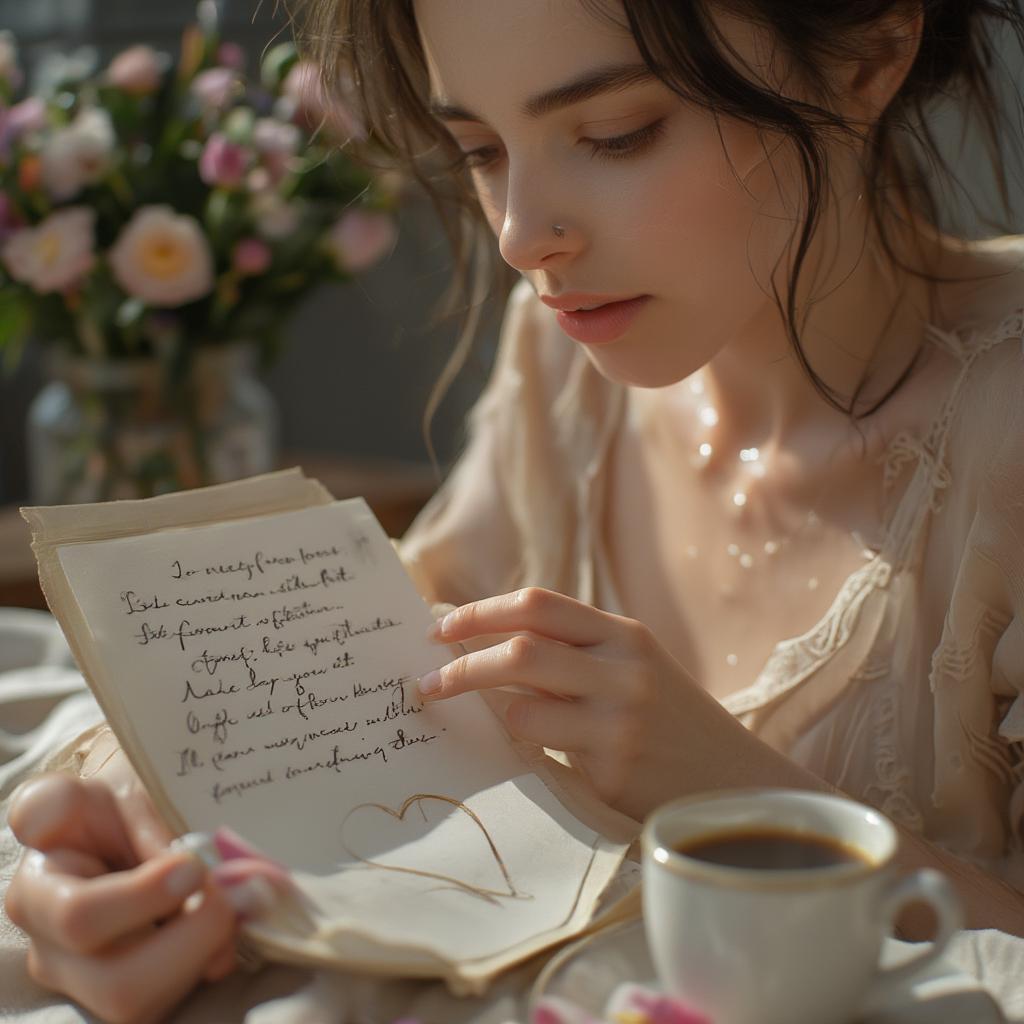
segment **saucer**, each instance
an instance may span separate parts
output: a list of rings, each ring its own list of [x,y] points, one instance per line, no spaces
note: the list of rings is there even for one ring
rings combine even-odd
[[[623,982],[634,982],[653,989],[658,988],[641,921],[633,921],[589,936],[566,948],[549,962],[532,989],[530,996],[531,1008],[541,997],[558,997],[574,1004],[600,1021],[613,993]],[[909,979],[899,992],[849,1024],[979,1024],[1005,1024],[1005,1018],[992,997],[977,981],[954,966],[940,960]],[[906,959],[911,946],[893,939],[887,939],[882,952],[883,965],[897,964]]]

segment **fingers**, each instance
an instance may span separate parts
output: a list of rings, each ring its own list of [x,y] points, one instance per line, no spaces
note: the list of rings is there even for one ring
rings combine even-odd
[[[153,1020],[184,997],[223,954],[234,933],[234,914],[224,898],[212,885],[203,890],[202,899],[140,941],[114,949],[103,955],[85,958],[44,941],[35,942],[30,960],[30,971],[39,983],[71,995],[88,1009],[105,1020],[120,1022]]]
[[[434,624],[429,635],[435,640],[444,643],[459,643],[477,635],[526,632],[575,646],[592,646],[606,641],[609,635],[629,626],[630,621],[599,610],[569,597],[542,588],[530,587],[512,593],[471,603],[456,609]]]
[[[502,643],[461,657],[422,677],[418,682],[419,693],[426,700],[446,699],[466,692],[519,684],[562,697],[598,696],[606,689],[597,662],[593,661],[593,671],[586,671],[586,666],[581,666],[582,651],[536,636],[517,635]]]
[[[137,857],[115,797],[111,790],[102,783],[61,774],[47,774],[25,783],[15,794],[9,813],[9,822],[14,835],[24,845],[35,850],[69,849],[96,856],[113,868],[127,868],[137,864]]]
[[[72,850],[47,853],[30,852],[8,890],[7,909],[11,920],[35,939],[77,954],[95,953],[123,938],[148,929],[178,912],[184,900],[203,886],[206,873],[204,865],[194,856],[178,854],[166,855],[129,870],[107,873],[105,864],[93,857]]]

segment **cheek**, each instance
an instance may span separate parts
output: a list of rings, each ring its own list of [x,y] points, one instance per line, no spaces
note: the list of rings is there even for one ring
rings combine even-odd
[[[780,173],[776,157],[769,161],[764,147],[753,130],[723,124],[721,138],[716,130],[690,134],[665,163],[659,165],[636,193],[638,206],[634,213],[638,222],[653,225],[649,235],[652,257],[664,270],[664,279],[692,295],[696,303],[762,304],[765,290],[792,234],[794,221],[779,193]]]

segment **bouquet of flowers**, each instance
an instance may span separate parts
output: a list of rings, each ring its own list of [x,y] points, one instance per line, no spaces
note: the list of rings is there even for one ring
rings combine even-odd
[[[211,3],[200,3],[200,21],[186,29],[177,60],[140,44],[120,54],[104,69],[58,81],[44,94],[24,95],[16,43],[10,33],[0,33],[0,355],[12,366],[29,336],[75,362],[115,367],[146,360],[158,364],[169,381],[184,382],[203,352],[254,343],[267,361],[277,351],[283,326],[296,304],[321,282],[344,279],[376,262],[394,246],[393,202],[386,187],[348,157],[345,142],[362,137],[362,126],[320,87],[318,69],[302,60],[291,43],[277,44],[264,55],[257,80],[246,80],[244,51],[220,39]],[[200,452],[186,473],[180,464],[134,494],[204,482],[229,474],[206,471]],[[123,454],[107,450],[102,468],[93,461],[93,476],[102,476]],[[88,459],[78,458],[78,479]],[[107,485],[94,496],[110,496]]]
[[[241,339],[258,342],[271,354],[281,325],[297,301],[321,281],[344,278],[376,261],[394,242],[387,194],[345,155],[343,143],[362,130],[337,104],[326,104],[313,67],[300,60],[292,44],[278,45],[265,54],[258,83],[246,82],[241,48],[218,40],[215,25],[187,28],[177,63],[143,45],[130,48],[96,75],[59,84],[52,95],[16,99],[22,77],[12,36],[0,34],[0,345],[10,356],[29,333],[99,360],[153,353],[165,358],[185,355],[190,347]]]

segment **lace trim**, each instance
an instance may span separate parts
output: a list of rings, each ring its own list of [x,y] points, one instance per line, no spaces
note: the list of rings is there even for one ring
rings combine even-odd
[[[807,633],[777,644],[755,682],[750,686],[726,698],[722,705],[735,716],[765,705],[801,683],[816,671],[847,643],[855,628],[864,600],[874,589],[887,587],[892,569],[881,556],[877,556],[848,577],[824,617]]]

